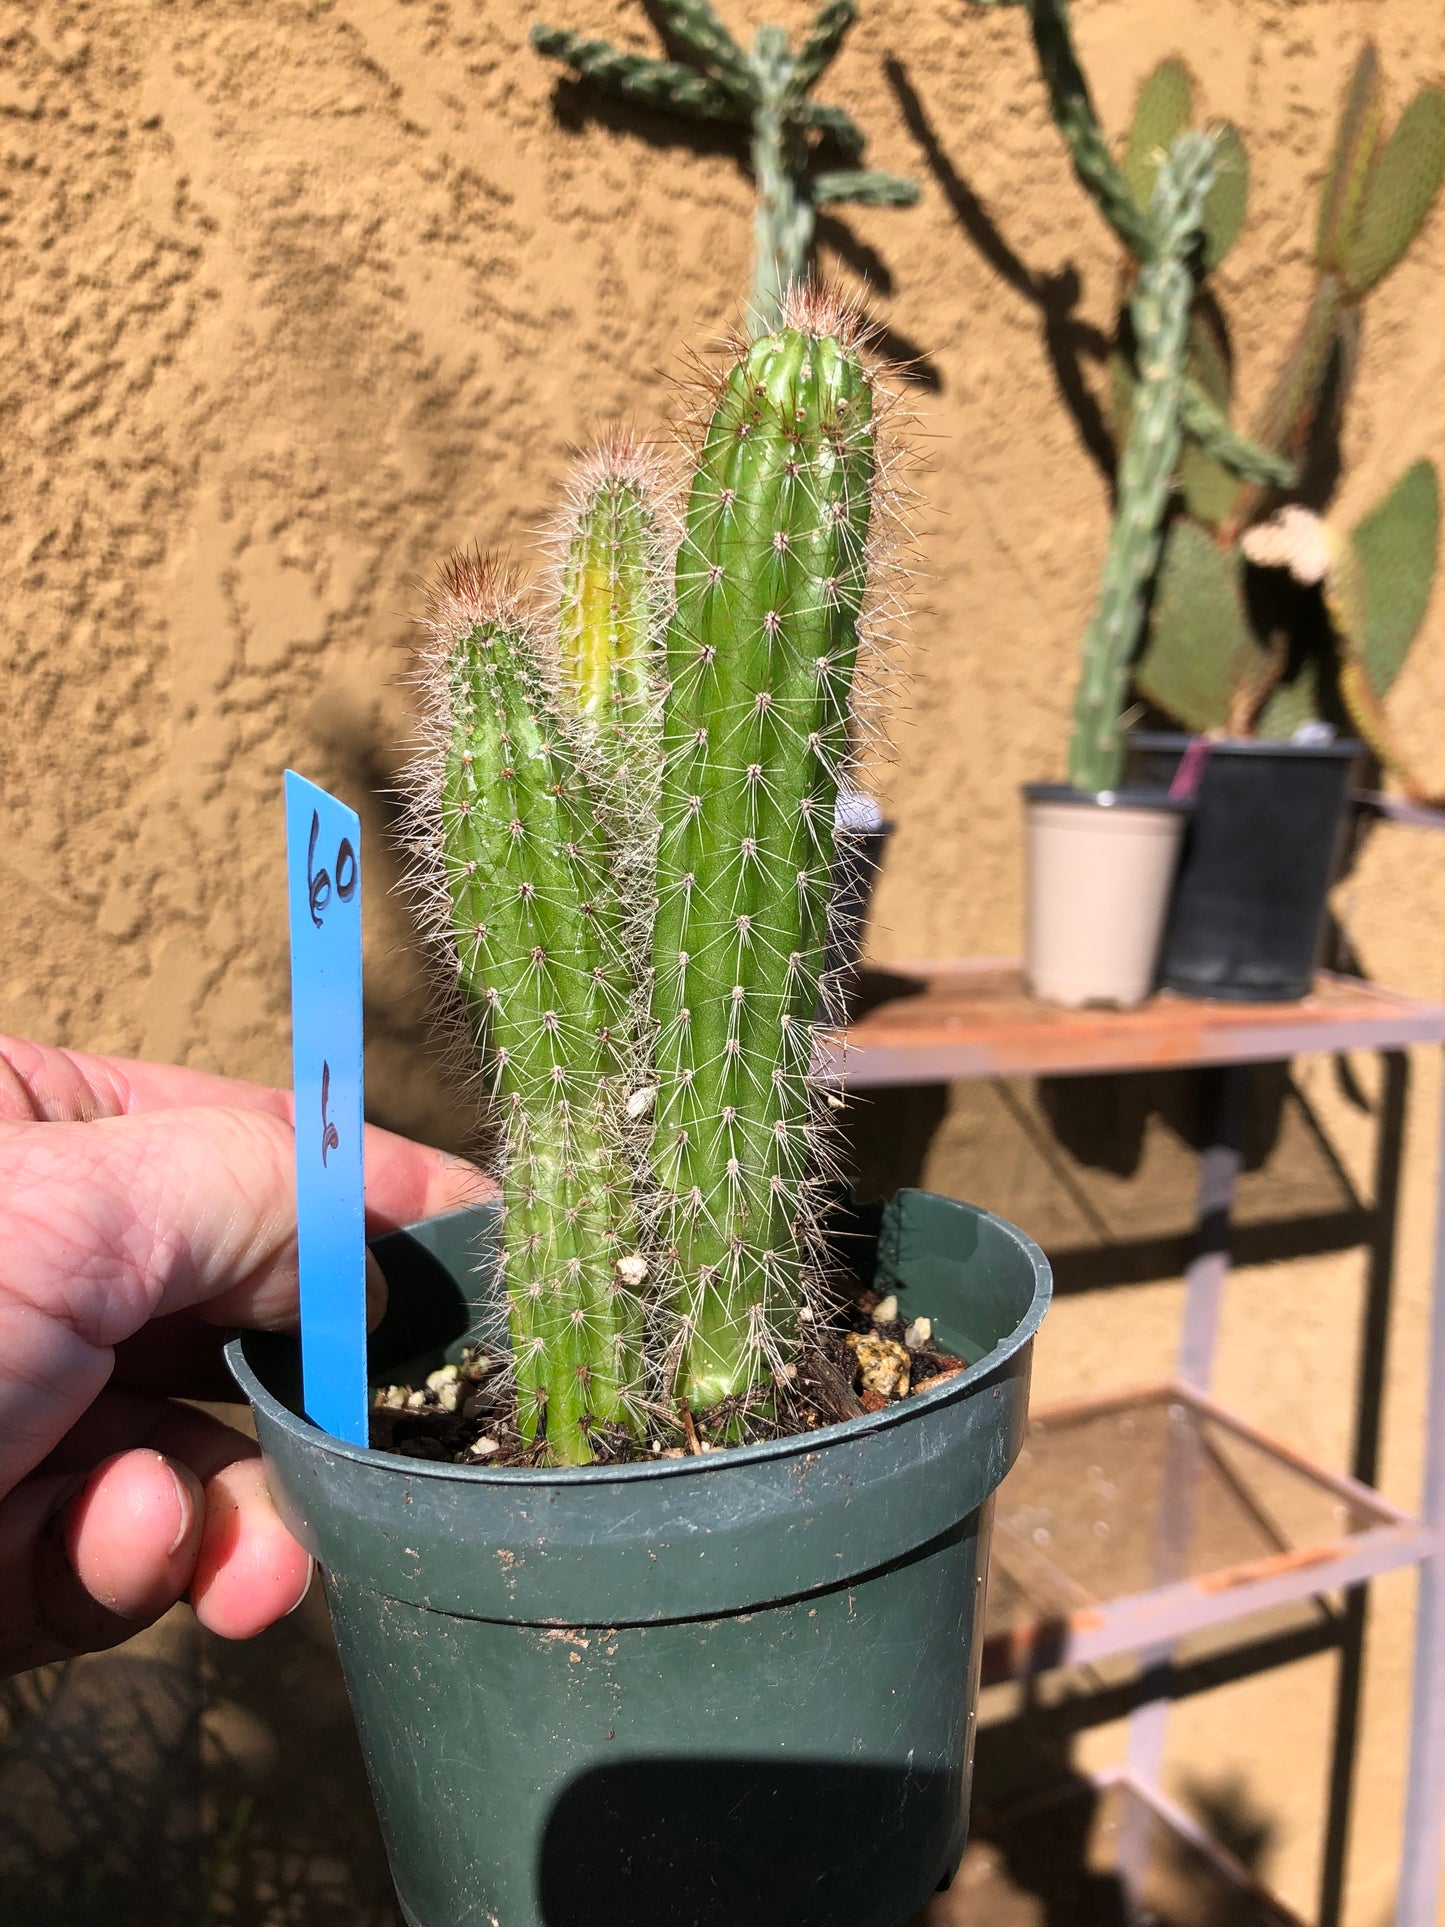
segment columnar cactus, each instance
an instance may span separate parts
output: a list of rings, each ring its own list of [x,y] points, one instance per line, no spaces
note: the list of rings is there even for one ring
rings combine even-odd
[[[433,922],[454,971],[502,1130],[503,1256],[521,1427],[538,1452],[566,1464],[591,1458],[603,1427],[629,1428],[681,1400],[721,1444],[746,1432],[749,1411],[772,1412],[797,1345],[822,1151],[809,1072],[829,925],[835,792],[849,754],[854,673],[881,467],[875,443],[882,401],[845,308],[795,286],[776,330],[741,347],[716,389],[695,456],[670,599],[661,595],[655,474],[633,446],[615,442],[579,469],[559,546],[554,628],[539,633],[502,575],[466,556],[452,562],[430,599],[430,748],[420,767],[412,809]]]
[[[682,1331],[679,1393],[702,1409],[747,1391],[780,1356],[797,1313],[802,1218],[811,1164],[808,1070],[827,926],[836,788],[845,754],[875,463],[870,382],[854,351],[808,318],[756,341],[727,374],[697,462],[678,565],[676,606],[667,641],[664,750],[651,999],[657,1088],[652,1166],[663,1196],[661,1224]]]
[[[1177,136],[1155,178],[1149,212],[1151,245],[1130,305],[1140,365],[1129,434],[1118,472],[1118,499],[1103,574],[1098,608],[1085,639],[1069,765],[1069,782],[1082,791],[1099,791],[1116,788],[1123,766],[1122,713],[1132,659],[1143,629],[1146,597],[1157,561],[1162,529],[1181,441],[1180,421],[1186,339],[1194,287],[1190,264],[1214,171],[1214,143],[1210,136],[1188,131]]]
[[[862,132],[844,110],[813,101],[810,92],[832,62],[856,16],[856,0],[826,0],[795,51],[782,27],[760,26],[750,52],[744,52],[707,0],[658,0],[653,10],[661,27],[689,53],[688,63],[662,60],[615,48],[604,41],[541,24],[532,29],[531,42],[539,52],[563,62],[582,78],[647,107],[749,128],[750,162],[756,189],[754,278],[750,314],[755,331],[763,335],[777,325],[784,293],[805,274],[811,254],[817,208],[844,203],[907,206],[918,200],[917,182],[856,165],[866,144]],[[827,170],[816,165],[820,148],[830,142],[851,165]]]
[[[637,1288],[643,1276],[630,1176],[617,1125],[628,1071],[630,975],[600,805],[573,748],[515,590],[497,571],[463,555],[452,562],[432,592],[427,619],[435,644],[431,666],[435,741],[422,808],[441,847],[432,854],[445,882],[445,917],[462,993],[504,1137],[504,1264],[521,1431],[531,1440],[543,1429],[548,1455],[563,1464],[592,1457],[591,1431],[599,1423],[633,1424],[642,1387],[642,1323]]]

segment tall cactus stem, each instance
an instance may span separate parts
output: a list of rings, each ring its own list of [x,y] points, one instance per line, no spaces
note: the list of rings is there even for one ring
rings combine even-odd
[[[1129,434],[1119,468],[1118,500],[1103,569],[1098,607],[1085,639],[1068,770],[1070,784],[1082,791],[1099,792],[1116,788],[1124,763],[1121,718],[1130,665],[1143,628],[1147,587],[1157,562],[1163,524],[1181,439],[1181,395],[1189,315],[1194,288],[1190,264],[1213,171],[1214,142],[1206,134],[1186,133],[1176,139],[1158,174],[1148,214],[1155,240],[1137,283],[1130,309],[1138,348],[1139,376]]]
[[[432,591],[427,620],[435,642],[430,675],[432,753],[418,808],[439,844],[444,889],[435,919],[454,952],[461,993],[503,1132],[503,1264],[522,1433],[558,1464],[590,1462],[598,1424],[632,1424],[641,1392],[642,1321],[635,1294],[637,1230],[629,1172],[615,1125],[627,1071],[629,975],[598,803],[558,716],[556,695],[510,585],[495,571],[464,555],[453,560]]]
[[[751,1391],[779,1363],[777,1334],[795,1332],[816,1140],[808,1074],[827,926],[836,788],[849,748],[849,715],[876,469],[871,381],[837,308],[803,288],[786,297],[781,326],[742,351],[720,385],[694,470],[666,651],[662,779],[651,997],[656,1078],[652,1167],[660,1190],[659,1231],[672,1273],[672,1306],[680,1324],[677,1390],[698,1411]]]

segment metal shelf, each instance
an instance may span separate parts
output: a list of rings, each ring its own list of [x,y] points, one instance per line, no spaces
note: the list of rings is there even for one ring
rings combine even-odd
[[[1438,1577],[1445,1540],[1445,1180],[1438,1179],[1424,1493],[1420,1519],[1395,1509],[1367,1483],[1331,1472],[1217,1405],[1208,1392],[1229,1258],[1229,1219],[1240,1159],[1250,1064],[1370,1048],[1386,1053],[1399,1102],[1383,1105],[1378,1192],[1372,1217],[1389,1219],[1399,1170],[1398,1140],[1406,1046],[1445,1043],[1445,1006],[1340,975],[1318,974],[1309,996],[1294,1005],[1234,1005],[1160,994],[1133,1011],[1069,1011],[1032,1000],[1017,962],[984,959],[933,961],[862,972],[848,1030],[821,1042],[813,1067],[821,1079],[856,1088],[921,1085],[973,1078],[1061,1076],[1214,1066],[1218,1079],[1215,1129],[1200,1161],[1196,1251],[1188,1266],[1176,1380],[1035,1414],[1022,1458],[998,1494],[984,1668],[991,1681],[1137,1653],[1147,1694],[1130,1717],[1127,1785],[1158,1814],[1173,1648],[1182,1637],[1297,1602],[1341,1591],[1341,1679],[1321,1909],[1332,1920],[1340,1900],[1364,1621],[1364,1581],[1412,1564],[1421,1567],[1406,1819],[1395,1927],[1434,1927],[1445,1813],[1445,1586]],[[1362,1377],[1354,1469],[1373,1477],[1380,1386]],[[1140,1825],[1119,1865],[1137,1911],[1147,1886]],[[1445,814],[1371,797],[1375,813],[1422,827],[1445,827]],[[1372,1272],[1366,1320],[1387,1317],[1391,1238],[1378,1277]],[[1101,1558],[1098,1544],[1128,1518],[1128,1547]],[[1383,1358],[1383,1321],[1369,1342]]]
[[[1096,1663],[1344,1587],[1420,1561],[1434,1544],[1430,1530],[1359,1482],[1330,1472],[1186,1385],[1167,1383],[1045,1409],[1033,1414],[1023,1452],[996,1499],[983,1671],[988,1684],[1065,1665]]]
[[[1390,1048],[1445,1040],[1445,1007],[1353,979],[1320,972],[1311,996],[1296,1004],[1217,1004],[1162,992],[1134,1010],[1074,1010],[1042,1004],[1028,995],[1021,964],[997,959],[904,964],[862,974],[857,1014],[840,1043],[827,1046],[815,1068],[857,1089],[985,1077],[1048,1076],[1277,1061],[1308,1052]]]
[[[957,1881],[909,1927],[994,1927],[1043,1919],[1060,1927],[1101,1927],[1143,1918],[1163,1927],[1208,1927],[1227,1920],[1234,1927],[1303,1927],[1298,1918],[1269,1893],[1244,1865],[1174,1803],[1120,1771],[1105,1771],[1092,1780],[1071,1780],[984,1817],[979,1836],[970,1842]]]

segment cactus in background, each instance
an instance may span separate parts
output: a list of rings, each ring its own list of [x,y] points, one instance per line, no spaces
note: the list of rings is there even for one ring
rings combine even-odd
[[[497,571],[465,556],[455,559],[432,591],[427,620],[434,642],[430,674],[433,742],[417,814],[441,847],[431,853],[446,889],[435,915],[454,949],[461,993],[503,1132],[503,1259],[522,1434],[531,1441],[542,1429],[549,1458],[566,1465],[592,1459],[592,1429],[600,1423],[633,1425],[642,1385],[642,1319],[635,1291],[641,1275],[631,1181],[617,1123],[627,1074],[631,980],[599,806],[563,727],[557,697],[512,585]]]
[[[1247,561],[1262,568],[1286,568],[1297,585],[1320,588],[1337,646],[1337,690],[1351,724],[1385,766],[1400,776],[1413,796],[1424,794],[1396,751],[1382,704],[1399,674],[1428,606],[1437,562],[1440,509],[1438,479],[1430,461],[1415,462],[1383,499],[1352,529],[1344,533],[1306,509],[1293,505],[1243,533],[1240,547]],[[1295,719],[1287,711],[1278,719],[1286,725]]]
[[[816,1174],[808,1076],[828,917],[835,794],[849,746],[849,712],[876,464],[871,383],[834,308],[794,299],[780,332],[755,340],[723,381],[694,473],[678,566],[676,607],[668,634],[656,920],[652,940],[652,1012],[657,1090],[651,1165],[661,1191],[660,1232],[671,1265],[673,1306],[681,1321],[678,1392],[700,1410],[745,1393],[785,1360],[795,1334],[810,1181]]]
[[[1417,463],[1352,534],[1339,533],[1327,521],[1319,540],[1330,546],[1336,563],[1259,594],[1247,593],[1247,566],[1272,556],[1271,538],[1248,530],[1266,492],[1259,479],[1190,471],[1185,465],[1185,513],[1175,518],[1166,538],[1146,647],[1135,669],[1140,694],[1191,730],[1287,737],[1308,721],[1348,722],[1415,794],[1420,791],[1392,744],[1381,704],[1424,617],[1437,558],[1438,506],[1433,470]],[[1300,330],[1254,423],[1254,435],[1279,454],[1303,457],[1323,429],[1322,405],[1331,394],[1339,410],[1357,360],[1362,301],[1398,263],[1423,226],[1445,173],[1445,92],[1421,89],[1386,138],[1377,56],[1366,44],[1346,89],[1330,166],[1323,182],[1315,245],[1316,282]],[[1323,592],[1327,626],[1310,615],[1317,586]]]
[[[1148,209],[1156,175],[1175,139],[1192,124],[1192,81],[1180,61],[1164,61],[1144,83],[1122,161],[1114,160],[1074,46],[1066,0],[972,0],[978,7],[1015,6],[1027,12],[1053,119],[1065,141],[1077,177],[1124,248],[1132,267],[1144,268],[1158,242]],[[1186,466],[1200,458],[1222,466],[1229,475],[1284,486],[1295,479],[1290,462],[1232,430],[1220,401],[1218,373],[1228,362],[1209,311],[1196,305],[1181,396]],[[1248,164],[1239,134],[1230,122],[1210,126],[1215,148],[1214,172],[1200,224],[1200,271],[1206,277],[1226,256],[1242,227],[1248,188]],[[1134,379],[1130,359],[1116,355],[1113,369],[1119,446],[1128,440],[1128,415]]]
[[[1191,318],[1180,408],[1184,437],[1177,479],[1183,508],[1170,519],[1158,557],[1146,646],[1133,668],[1137,693],[1193,730],[1288,736],[1304,722],[1344,717],[1417,792],[1391,744],[1380,704],[1423,617],[1436,561],[1435,491],[1413,470],[1353,535],[1336,540],[1339,568],[1317,578],[1331,623],[1329,648],[1312,633],[1307,595],[1247,596],[1243,533],[1270,497],[1297,486],[1328,400],[1341,409],[1356,362],[1363,300],[1398,264],[1422,228],[1445,176],[1445,89],[1423,87],[1386,136],[1378,57],[1367,42],[1347,88],[1321,200],[1315,243],[1316,283],[1299,332],[1246,438],[1230,422],[1232,375],[1228,342],[1215,304],[1197,299]],[[1121,158],[1116,160],[1102,131],[1072,39],[1066,0],[973,0],[979,6],[1022,5],[1027,11],[1053,117],[1067,145],[1076,174],[1127,251],[1126,286],[1145,269],[1155,242],[1143,209],[1164,155],[1193,118],[1193,86],[1182,62],[1165,59],[1144,79]],[[1207,277],[1223,260],[1242,227],[1248,186],[1248,161],[1236,129],[1224,122],[1215,127],[1216,169],[1201,221],[1200,274]],[[1121,328],[1121,350],[1111,362],[1121,504],[1144,348]],[[1348,559],[1360,542],[1388,547],[1394,566],[1371,569],[1368,625],[1348,586],[1360,577]],[[1389,647],[1365,639],[1388,633]]]
[[[1299,333],[1255,421],[1255,438],[1280,454],[1299,454],[1304,450],[1337,367],[1347,379],[1355,364],[1362,302],[1399,263],[1425,223],[1445,175],[1445,92],[1436,86],[1421,89],[1405,109],[1392,133],[1385,138],[1381,80],[1375,47],[1367,42],[1361,51],[1343,100],[1332,161],[1323,184],[1315,247],[1316,285]],[[1234,540],[1259,507],[1261,489],[1246,480],[1218,524],[1223,540]]]
[[[430,598],[430,749],[415,773],[412,814],[433,925],[454,971],[503,1131],[503,1260],[522,1434],[562,1464],[591,1459],[600,1426],[636,1428],[639,1412],[680,1397],[721,1443],[745,1434],[747,1394],[770,1412],[796,1346],[823,1149],[808,1076],[830,916],[835,794],[851,748],[852,691],[881,463],[876,444],[882,404],[849,310],[804,286],[787,293],[778,330],[741,347],[716,387],[695,457],[669,608],[660,583],[661,545],[652,466],[619,441],[579,467],[557,549],[555,659],[525,619],[513,584],[469,557],[454,560]]]
[[[534,49],[569,66],[578,76],[648,108],[749,128],[750,162],[756,188],[755,265],[750,315],[755,332],[765,334],[777,324],[783,295],[806,271],[813,243],[816,208],[839,204],[908,206],[919,198],[915,181],[858,166],[866,142],[862,132],[844,110],[813,101],[811,91],[833,61],[856,14],[856,0],[826,0],[795,51],[782,27],[767,24],[758,29],[751,52],[743,52],[708,0],[658,0],[653,10],[662,28],[688,51],[688,63],[655,59],[562,29],[539,25],[530,34]],[[819,147],[829,141],[854,165],[830,169],[816,167]]]
[[[1181,439],[1180,422],[1186,340],[1194,288],[1189,264],[1214,176],[1215,143],[1209,135],[1187,132],[1177,135],[1154,176],[1149,211],[1150,245],[1130,304],[1141,372],[1134,395],[1129,435],[1119,467],[1118,497],[1102,579],[1099,604],[1085,639],[1069,761],[1069,782],[1082,791],[1102,791],[1117,787],[1124,759],[1121,721],[1130,665],[1143,629],[1146,597],[1157,561],[1162,529]]]

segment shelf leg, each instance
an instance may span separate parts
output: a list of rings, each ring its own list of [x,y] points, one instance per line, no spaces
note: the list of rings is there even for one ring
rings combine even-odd
[[[1205,1390],[1210,1382],[1229,1259],[1230,1214],[1239,1171],[1251,1079],[1249,1066],[1226,1066],[1218,1075],[1211,1140],[1201,1157],[1195,1252],[1188,1268],[1177,1374],[1184,1383]],[[1191,1428],[1172,1428],[1164,1471],[1154,1577],[1157,1584],[1172,1583],[1187,1574],[1199,1440]],[[1172,1645],[1165,1643],[1140,1653],[1142,1702],[1129,1718],[1127,1775],[1138,1787],[1157,1791],[1162,1772],[1172,1681]],[[1140,1918],[1152,1827],[1133,1806],[1121,1824],[1117,1865],[1132,1916]]]
[[[1445,1573],[1442,1569],[1442,1550],[1445,1546],[1445,1080],[1442,1076],[1429,1346],[1429,1382],[1426,1418],[1422,1516],[1434,1533],[1435,1547],[1419,1569],[1406,1810],[1395,1927],[1436,1927],[1441,1871],[1442,1826],[1445,1822]]]
[[[1355,1431],[1349,1471],[1365,1485],[1378,1484],[1380,1436],[1394,1283],[1402,1155],[1410,1070],[1408,1055],[1399,1049],[1382,1052],[1384,1077],[1377,1136],[1369,1257],[1355,1399]],[[1366,1584],[1347,1590],[1338,1624],[1339,1659],[1318,1913],[1319,1927],[1338,1927],[1343,1915],[1348,1867],[1369,1600]]]

